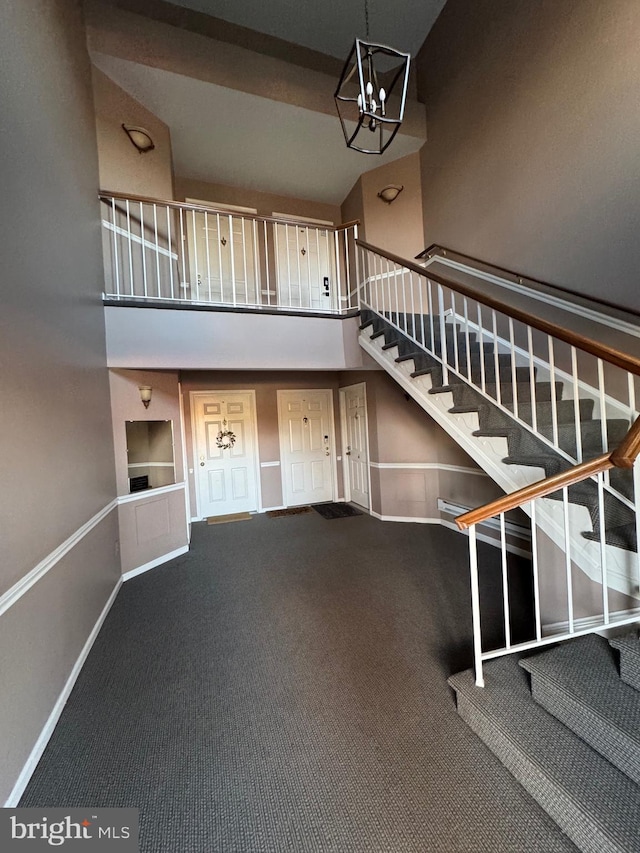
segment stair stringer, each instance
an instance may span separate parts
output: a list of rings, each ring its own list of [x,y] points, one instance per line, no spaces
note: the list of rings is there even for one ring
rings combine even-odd
[[[428,394],[433,384],[430,375],[411,377],[414,368],[411,361],[396,362],[398,347],[383,349],[384,337],[371,340],[364,329],[359,336],[360,345],[468,454],[507,494],[545,478],[544,469],[521,465],[507,464],[502,461],[508,453],[507,439],[500,437],[478,437],[471,434],[479,428],[477,413],[453,413],[448,410],[453,406],[452,393]],[[634,582],[635,554],[607,544],[606,549],[607,581],[608,587],[629,596],[638,597],[638,588]],[[570,543],[572,562],[597,584],[602,584],[600,544],[572,532]],[[537,523],[561,551],[565,550],[564,520],[562,502],[539,498],[537,505]],[[570,525],[571,531],[591,529],[591,517],[586,507],[569,504]],[[530,516],[529,504],[521,508]]]

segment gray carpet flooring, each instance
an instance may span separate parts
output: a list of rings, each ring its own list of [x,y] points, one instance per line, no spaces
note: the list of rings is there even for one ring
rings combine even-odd
[[[312,513],[275,519],[258,516],[251,525],[194,525],[191,553],[124,584],[96,642],[47,749],[21,801],[22,806],[131,806],[140,808],[142,853],[429,853],[433,851],[496,853],[576,851],[568,840],[458,717],[446,676],[471,664],[467,540],[454,532],[432,526],[382,523],[366,515],[329,522]]]

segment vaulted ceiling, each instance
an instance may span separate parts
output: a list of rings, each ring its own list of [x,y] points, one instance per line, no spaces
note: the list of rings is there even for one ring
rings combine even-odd
[[[137,29],[127,49],[116,36],[110,19],[99,13],[93,16],[94,28],[103,26],[107,36],[90,43],[93,61],[100,69],[170,127],[176,175],[184,177],[339,204],[362,173],[419,150],[425,139],[423,107],[412,103],[414,122],[408,120],[384,156],[359,154],[346,147],[333,104],[333,93],[341,65],[357,36],[365,37],[364,0],[172,0],[171,6],[161,0],[106,0],[107,6],[116,6],[127,27]],[[416,55],[445,0],[397,0],[386,6],[379,0],[368,0],[371,38]],[[271,89],[240,81],[248,64],[233,44],[221,72],[221,45],[215,40],[210,49],[203,37],[218,39],[222,21],[232,26],[223,38],[232,42],[234,24],[280,40],[269,57],[275,77]],[[296,45],[327,55],[320,72],[310,66],[293,72],[293,86],[288,62],[301,60]],[[158,33],[157,27],[178,26],[160,48],[144,32],[144,12],[155,18],[151,33]],[[182,55],[168,58],[167,46],[180,43]],[[203,66],[210,55],[219,66],[213,73]],[[203,14],[186,22],[187,9]],[[194,71],[191,57],[197,53],[201,65]],[[278,70],[291,78],[280,86]],[[309,56],[312,64],[322,59],[318,53]]]

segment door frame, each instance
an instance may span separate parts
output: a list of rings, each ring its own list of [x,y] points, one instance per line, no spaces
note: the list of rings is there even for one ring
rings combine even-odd
[[[361,388],[363,393],[364,401],[366,425],[365,434],[367,462],[368,506],[366,509],[371,512],[372,501],[371,486],[371,471],[368,410],[367,391],[366,380],[352,385],[340,387],[339,392],[341,425],[343,477],[345,497],[345,501],[351,502],[351,483],[349,467],[349,460],[346,454],[346,439],[348,435],[346,408],[346,392],[355,389]]]
[[[281,475],[281,482],[283,506],[287,508],[291,505],[287,504],[286,481],[287,472],[283,463],[284,457],[284,439],[282,415],[282,394],[287,393],[310,394],[322,391],[327,393],[329,398],[329,432],[331,445],[334,449],[332,453],[331,468],[332,485],[331,483],[332,502],[339,501],[337,487],[337,453],[334,404],[334,389],[328,388],[310,388],[304,389],[290,388],[276,389],[277,403],[279,444]]]
[[[253,467],[256,480],[257,504],[256,512],[262,513],[262,502],[259,449],[257,423],[256,394],[255,389],[224,389],[220,390],[201,390],[189,392],[189,404],[190,410],[193,469],[194,488],[196,499],[196,519],[201,521],[205,518],[201,511],[201,500],[199,478],[196,468],[197,458],[197,430],[195,401],[197,397],[213,396],[225,394],[250,394],[252,401],[252,409],[253,415],[251,428],[254,442]]]

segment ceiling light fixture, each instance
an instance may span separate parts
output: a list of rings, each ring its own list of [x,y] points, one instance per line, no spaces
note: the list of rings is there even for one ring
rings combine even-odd
[[[127,125],[123,123],[122,127],[130,140],[139,153],[146,153],[154,149],[155,147],[154,143],[149,133],[144,128]]]
[[[393,202],[403,190],[405,186],[392,185],[388,185],[378,192],[377,196],[383,201],[390,205]]]
[[[365,1],[366,42],[357,38],[344,66],[334,97],[347,146],[362,153],[382,154],[391,143],[403,122],[407,92],[410,60],[410,54],[382,45],[371,43],[369,37],[369,19],[368,0]]]

